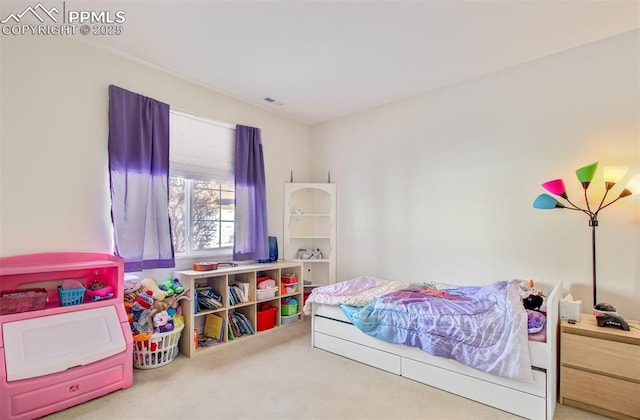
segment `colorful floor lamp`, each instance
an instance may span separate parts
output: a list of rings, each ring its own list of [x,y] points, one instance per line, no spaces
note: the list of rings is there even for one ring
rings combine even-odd
[[[616,198],[605,204],[606,198],[609,192],[625,175],[628,169],[621,166],[606,166],[603,171],[603,176],[605,184],[605,191],[597,209],[593,210],[590,205],[587,195],[587,190],[596,172],[598,166],[597,162],[580,168],[576,170],[576,174],[583,187],[586,208],[580,208],[569,199],[562,179],[556,179],[543,183],[542,187],[551,193],[565,200],[567,204],[562,204],[555,198],[547,194],[542,194],[537,197],[532,206],[537,209],[557,209],[557,208],[580,211],[586,214],[589,218],[589,225],[592,229],[592,273],[593,305],[597,305],[596,280],[596,228],[598,225],[598,215],[600,211],[622,198],[640,193],[640,173],[631,178],[625,187]]]

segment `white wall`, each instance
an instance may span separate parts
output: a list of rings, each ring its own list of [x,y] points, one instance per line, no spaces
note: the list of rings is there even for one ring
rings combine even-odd
[[[28,253],[58,251],[81,251],[112,252],[107,145],[108,127],[108,84],[114,84],[170,104],[172,108],[219,121],[261,127],[266,168],[269,233],[281,238],[284,183],[288,182],[291,169],[300,178],[309,176],[310,161],[309,150],[310,130],[308,126],[291,121],[129,59],[62,37],[32,36],[1,36],[1,78],[0,221],[0,256]]]
[[[436,91],[314,127],[312,148],[314,179],[322,182],[329,169],[338,187],[338,281],[362,274],[403,281],[439,281],[471,285],[520,277],[548,284],[561,281],[576,297],[583,300],[583,312],[591,311],[591,242],[587,215],[565,210],[545,211],[532,209],[533,199],[542,192],[541,183],[559,177],[564,178],[571,198],[582,203],[582,191],[573,170],[596,161],[602,162],[593,186],[602,191],[601,172],[605,163],[631,166],[630,174],[640,173],[640,54],[640,31],[635,31]],[[640,197],[630,197],[602,211],[597,235],[598,257],[598,300],[611,302],[627,318],[640,319]]]
[[[266,158],[270,233],[282,237],[282,189],[292,169],[298,181],[325,181],[329,169],[338,187],[338,280],[364,274],[412,281],[431,280],[475,284],[510,278],[532,278],[545,284],[561,280],[583,303],[583,311],[588,312],[591,301],[590,233],[586,217],[569,211],[535,211],[530,204],[543,189],[538,184],[556,177],[564,177],[572,197],[579,201],[581,192],[572,171],[593,161],[629,165],[632,173],[640,173],[639,32],[630,33],[336,121],[309,128],[138,63],[61,37],[1,37],[0,198],[0,255],[67,250],[109,252],[111,248],[107,161],[107,85],[115,84],[171,104],[174,108],[220,121],[262,127]],[[614,304],[625,317],[640,319],[640,197],[626,198],[603,212],[598,230],[599,298]]]

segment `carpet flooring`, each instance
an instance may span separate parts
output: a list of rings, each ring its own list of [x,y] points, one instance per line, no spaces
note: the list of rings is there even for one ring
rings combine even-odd
[[[306,320],[267,331],[226,344],[190,359],[180,354],[174,361],[163,367],[145,370],[134,369],[134,386],[48,416],[48,420],[79,419],[130,419],[134,420],[185,419],[301,419],[317,420],[404,419],[515,419],[519,417],[425,385],[310,347],[310,320]],[[557,404],[555,419],[592,420],[605,418],[595,414]]]

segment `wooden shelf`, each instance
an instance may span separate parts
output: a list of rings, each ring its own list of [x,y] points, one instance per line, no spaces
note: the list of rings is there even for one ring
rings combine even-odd
[[[337,189],[335,183],[286,183],[284,198],[284,226],[283,255],[285,260],[297,262],[303,265],[301,279],[324,285],[336,283],[336,243],[337,227],[336,218],[337,210],[336,201]],[[297,259],[299,249],[307,249],[320,250],[323,258],[319,259]],[[301,214],[296,213],[301,210]]]
[[[296,275],[301,286],[302,266],[299,262],[279,261],[274,263],[242,265],[234,267],[227,267],[209,271],[196,271],[192,270],[176,271],[174,275],[184,287],[189,289],[193,293],[197,287],[204,286],[212,287],[215,292],[222,297],[224,307],[217,309],[209,309],[195,313],[196,304],[192,293],[192,300],[181,301],[181,305],[185,323],[179,345],[180,351],[190,357],[210,351],[225,345],[258,336],[271,330],[257,331],[258,306],[267,303],[277,308],[276,319],[273,328],[278,328],[282,326],[280,313],[282,299],[289,297],[297,299],[299,310],[303,304],[303,287],[298,287],[295,292],[281,294],[281,275],[292,273]],[[199,337],[203,335],[206,317],[210,314],[216,314],[225,320],[224,336],[221,341],[207,346],[195,347],[196,329]],[[229,314],[234,312],[242,313],[252,325],[255,334],[241,336],[230,339],[227,326]],[[257,279],[259,273],[264,273],[276,282],[277,288],[274,296],[260,299],[257,298]],[[236,283],[249,283],[249,301],[231,305],[228,287]]]

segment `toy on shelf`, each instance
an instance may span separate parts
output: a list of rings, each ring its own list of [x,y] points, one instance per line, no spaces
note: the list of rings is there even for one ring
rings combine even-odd
[[[182,286],[177,278],[172,278],[174,279],[169,279],[157,286],[166,293],[166,297],[170,297],[175,294],[179,294],[184,291],[184,287]]]
[[[91,301],[97,301],[110,298],[114,296],[113,288],[108,284],[96,273],[96,276],[92,279],[88,280],[86,284],[87,294]]]
[[[78,280],[74,279],[69,279],[62,281],[62,284],[57,287],[61,306],[71,306],[75,305],[82,304],[84,300],[84,296],[86,289]]]

